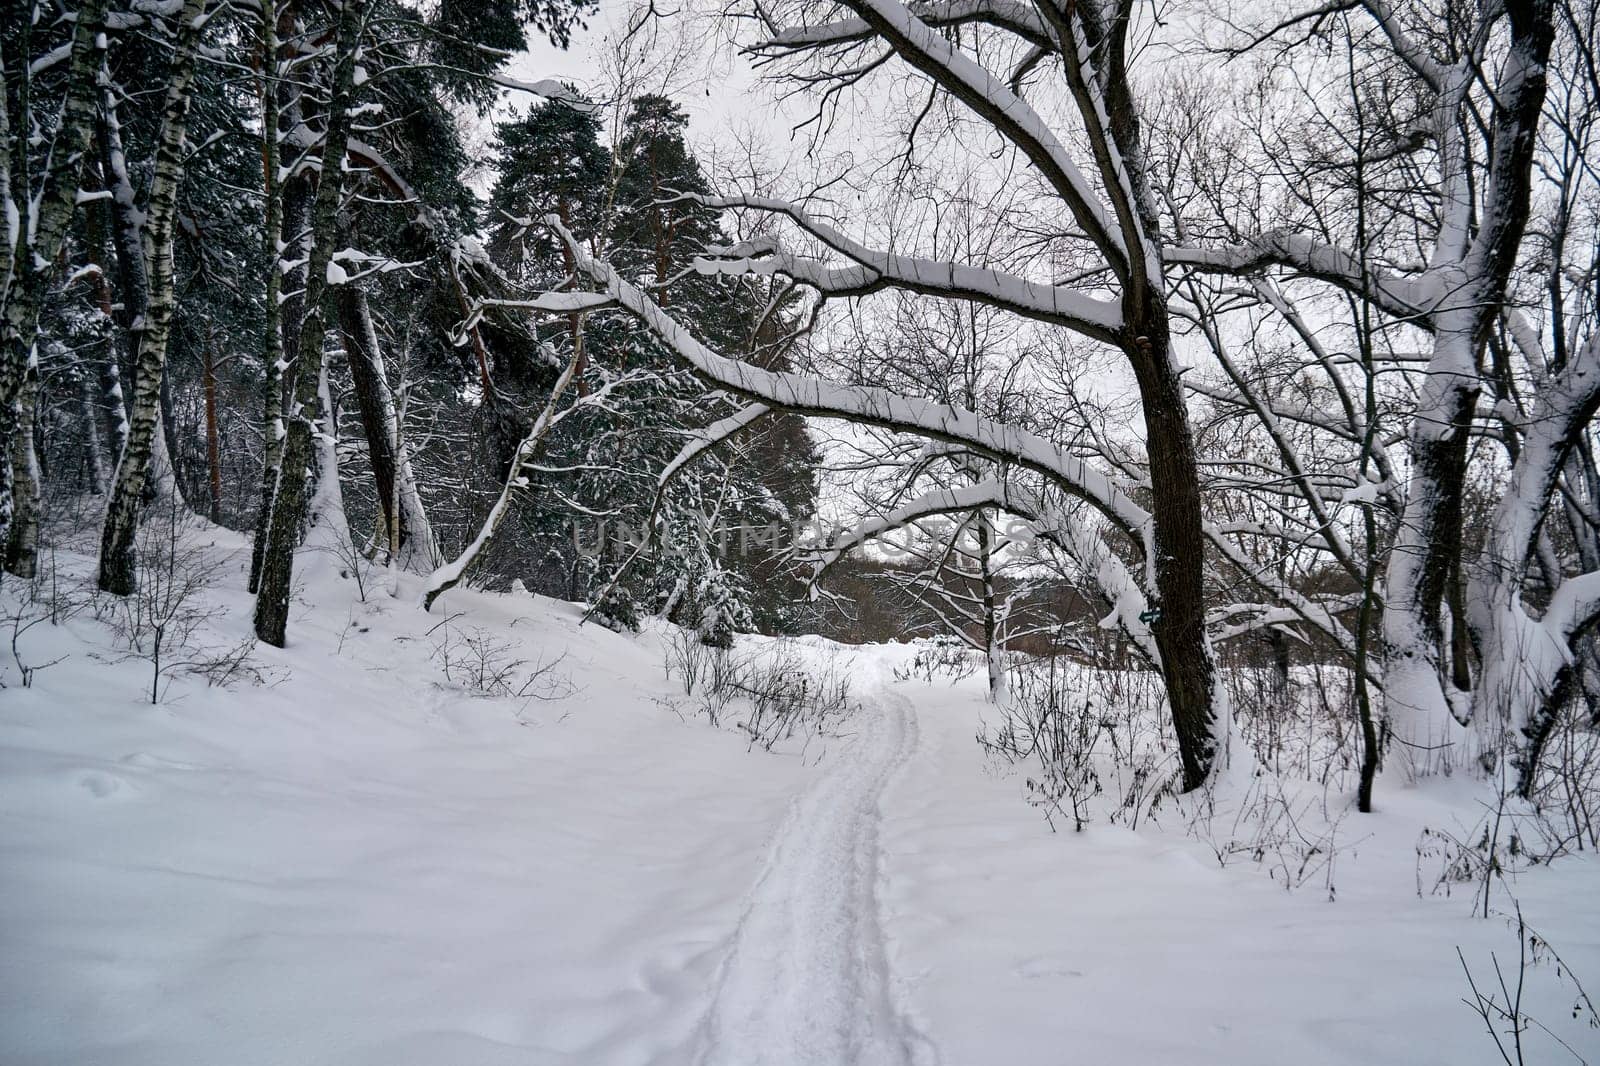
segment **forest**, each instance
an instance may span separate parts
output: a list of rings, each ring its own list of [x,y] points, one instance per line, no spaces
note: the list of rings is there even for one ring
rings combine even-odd
[[[369,671],[431,645],[449,691],[551,706],[608,676],[603,662],[559,665],[597,639],[657,647],[695,713],[771,752],[797,736],[860,739],[834,785],[878,801],[943,695],[882,696],[817,648],[860,648],[892,684],[968,685],[966,756],[1026,779],[1025,798],[1056,830],[1153,822],[1172,809],[1223,865],[1245,854],[1286,882],[1334,881],[1335,834],[1377,833],[1387,851],[1472,888],[1474,914],[1509,905],[1513,870],[1592,859],[1600,839],[1600,13],[1584,0],[1291,0],[1265,5],[1157,0],[738,0],[679,9],[595,0],[9,0],[1,31],[0,187],[8,252],[0,298],[0,592],[9,696],[67,675],[66,658],[141,664],[140,700],[240,691],[269,717],[305,654],[342,656],[367,624],[394,635]],[[698,1061],[935,1062],[914,1025],[846,1031],[849,1046],[769,1060],[738,1051],[731,1002],[763,1024],[756,988],[809,988],[815,971],[745,973],[733,949]],[[1463,994],[1507,1063],[1530,1028],[1502,978]],[[1454,790],[1459,828],[1391,846],[1417,805]],[[1575,1059],[1596,1055],[1600,1017],[1579,987]],[[110,628],[95,653],[41,635],[92,620]],[[525,73],[562,53],[587,56],[583,79]],[[1600,959],[1600,929],[1588,924],[1575,954]],[[1517,942],[1555,950],[1516,913]]]

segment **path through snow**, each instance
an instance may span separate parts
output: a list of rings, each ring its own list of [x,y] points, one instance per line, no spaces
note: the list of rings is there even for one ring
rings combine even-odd
[[[917,652],[907,645],[850,649],[852,682],[866,707],[820,763],[751,751],[738,736],[671,713],[660,639],[580,626],[575,605],[454,589],[450,611],[529,661],[560,661],[575,691],[532,705],[467,698],[430,656],[438,620],[382,596],[370,603],[324,574],[287,650],[261,650],[278,683],[225,690],[180,677],[161,706],[148,705],[149,665],[121,658],[112,634],[88,612],[24,634],[23,661],[62,663],[0,693],[0,1061],[9,1066],[442,1066],[848,1066],[1059,1066],[1064,1054],[1086,1062],[1271,1064],[1482,1061],[1492,1046],[1465,1004],[1460,951],[1480,975],[1518,950],[1514,926],[1470,917],[1467,896],[1419,893],[1418,833],[1426,826],[1466,838],[1483,813],[1479,783],[1459,777],[1388,793],[1379,817],[1351,816],[1339,827],[1336,904],[1319,883],[1291,892],[1243,859],[1225,870],[1173,807],[1135,833],[1100,818],[1084,833],[1050,834],[1014,775],[994,772],[972,737],[980,717],[997,722],[978,675],[956,684],[889,681]],[[1600,966],[1599,858],[1584,852],[1508,882],[1526,916],[1595,994]],[[1524,1007],[1590,1061],[1600,1063],[1600,1031],[1572,1016],[1573,986],[1543,965],[1529,968]],[[251,603],[239,579],[205,594],[216,645],[247,638]],[[93,556],[62,556],[74,587],[92,584]],[[245,566],[248,543],[218,531],[218,544]],[[1538,1062],[1568,1056],[1533,1028]],[[1326,795],[1335,817],[1350,797]]]
[[[709,1011],[699,1029],[696,1061],[704,1066],[808,1065],[917,1066],[935,1061],[931,1046],[901,1012],[895,996],[879,914],[880,798],[889,782],[912,755],[917,743],[917,723],[907,699],[882,684],[872,686],[855,741],[829,757],[830,766],[793,802],[768,851],[767,860],[731,940]]]

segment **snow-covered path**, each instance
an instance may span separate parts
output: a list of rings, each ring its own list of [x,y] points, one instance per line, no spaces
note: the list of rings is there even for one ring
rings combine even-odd
[[[830,755],[825,771],[795,799],[769,848],[765,865],[730,943],[710,1009],[699,1031],[696,1061],[707,1066],[859,1064],[863,1066],[909,1066],[935,1061],[930,1047],[897,1007],[878,904],[880,799],[891,779],[910,759],[918,743],[916,721],[908,700],[879,683],[869,692],[859,731],[851,744]]]

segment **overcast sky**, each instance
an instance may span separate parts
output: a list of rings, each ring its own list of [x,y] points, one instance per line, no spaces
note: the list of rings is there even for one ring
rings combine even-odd
[[[747,63],[730,48],[716,46],[715,42],[705,41],[685,47],[688,58],[673,84],[663,88],[691,114],[692,139],[700,141],[721,136],[750,114],[749,97],[758,80]],[[603,95],[606,79],[602,72],[603,60],[614,42],[625,32],[629,12],[636,7],[630,0],[600,0],[597,11],[590,16],[587,28],[573,33],[571,47],[563,51],[541,38],[533,41],[530,49],[511,63],[508,73],[521,80],[534,81],[545,77],[569,81],[596,96]],[[660,21],[662,45],[657,55],[673,46],[679,35],[694,32],[687,16],[682,15]],[[763,108],[771,101],[763,98]]]

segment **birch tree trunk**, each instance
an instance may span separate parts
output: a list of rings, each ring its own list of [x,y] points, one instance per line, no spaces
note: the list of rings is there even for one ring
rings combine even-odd
[[[329,275],[338,232],[337,219],[343,195],[343,173],[349,137],[357,51],[368,5],[351,0],[341,8],[334,43],[336,60],[328,106],[317,188],[311,215],[312,242],[307,269],[303,316],[298,334],[293,391],[276,488],[272,497],[262,554],[254,621],[257,638],[275,646],[284,647],[293,573],[293,560],[306,510],[309,469],[312,461],[327,328]]]
[[[40,483],[40,474],[36,441],[36,412],[39,389],[37,354],[31,352],[23,386],[17,401],[17,422],[14,434],[12,457],[12,476],[14,512],[5,549],[6,570],[19,577],[32,579],[37,571],[37,553]]]
[[[177,193],[184,171],[184,142],[198,42],[203,26],[204,0],[186,0],[180,12],[172,63],[157,142],[154,173],[143,232],[149,298],[136,361],[128,442],[121,456],[102,531],[98,582],[100,589],[120,596],[133,593],[136,583],[134,541],[156,436],[160,433],[160,398],[176,298],[173,257]]]
[[[92,131],[96,72],[99,66],[108,0],[86,0],[78,11],[70,51],[66,96],[37,198],[29,186],[26,158],[12,158],[13,149],[25,153],[33,125],[29,112],[28,30],[22,31],[24,68],[5,79],[17,78],[18,90],[7,95],[0,126],[0,171],[4,171],[10,265],[0,295],[0,540],[10,546],[16,508],[13,481],[13,452],[21,423],[33,415],[22,410],[44,292],[76,207],[81,161]],[[18,115],[9,114],[13,95],[18,102]],[[30,499],[24,507],[36,507],[36,499]]]
[[[104,496],[111,479],[106,460],[109,453],[104,440],[103,413],[99,406],[97,381],[99,368],[90,357],[79,358],[77,401],[84,432],[89,490],[91,495]]]
[[[145,215],[139,210],[121,136],[119,105],[107,71],[102,67],[102,79],[106,82],[97,134],[103,185],[112,194],[108,207],[110,236],[122,306],[113,316],[120,327],[117,349],[112,352],[103,384],[108,396],[114,400],[116,455],[117,460],[126,449],[131,428],[120,359],[125,358],[127,367],[134,367],[145,328],[149,296],[142,232]],[[109,285],[103,299],[110,314]]]
[[[114,466],[125,446],[128,430],[127,415],[121,384],[120,353],[125,335],[118,322],[105,262],[104,239],[97,213],[91,212],[88,217],[92,223],[88,245],[88,257],[94,268],[93,279],[105,337],[103,357],[91,376],[85,368],[85,402],[98,409],[102,432],[108,441],[102,460],[107,456]],[[112,470],[106,469],[100,471],[101,495],[109,488]],[[90,390],[98,387],[98,403],[89,399]]]

